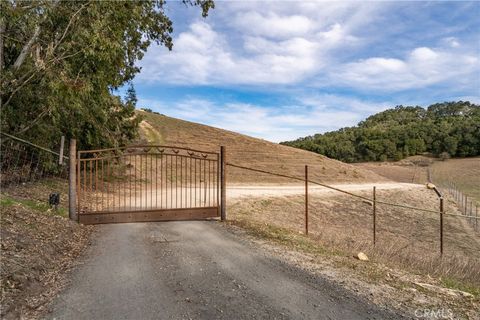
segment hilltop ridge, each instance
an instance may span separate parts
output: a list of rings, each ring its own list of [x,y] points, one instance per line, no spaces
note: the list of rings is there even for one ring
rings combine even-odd
[[[238,165],[300,177],[304,177],[304,166],[309,165],[309,178],[320,182],[337,183],[350,183],[386,181],[386,179],[368,170],[360,168],[311,152],[278,144],[230,131],[140,110],[136,111],[144,118],[140,126],[140,140],[146,142],[187,147],[207,151],[218,151],[221,145],[226,146],[227,161]],[[228,178],[230,183],[244,183],[259,182],[263,183],[276,182],[293,182],[285,179],[229,167]]]

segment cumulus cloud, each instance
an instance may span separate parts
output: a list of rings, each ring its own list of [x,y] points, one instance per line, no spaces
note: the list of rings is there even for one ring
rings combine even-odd
[[[451,82],[459,84],[467,82],[477,75],[480,70],[479,58],[472,54],[457,52],[451,52],[444,49],[434,49],[426,47],[418,47],[409,52],[403,59],[380,57],[374,57],[345,64],[339,67],[337,71],[330,76],[332,81],[343,85],[363,89],[373,89],[385,91],[395,91],[416,88],[420,88],[444,82]]]
[[[294,7],[284,3],[252,2],[239,4],[235,3],[223,3],[218,7],[223,17],[216,20],[197,20],[192,22],[187,30],[183,31],[174,38],[174,47],[172,53],[160,47],[151,47],[140,65],[143,69],[137,80],[144,83],[169,83],[185,85],[237,85],[264,85],[273,84],[288,85],[301,83],[321,72],[330,62],[335,51],[361,44],[361,38],[353,34],[354,26],[361,25],[356,14],[349,13],[349,9],[366,10],[360,8],[368,8],[358,4],[331,4],[327,6],[319,3],[310,4],[301,2]],[[373,5],[367,9],[372,10]]]
[[[187,98],[173,104],[167,105],[157,100],[150,99],[139,99],[139,105],[148,107],[166,114],[170,116],[201,123],[241,133],[275,142],[290,140],[315,133],[335,130],[342,127],[355,125],[373,110],[379,111],[387,108],[390,103],[378,103],[333,95],[313,95],[299,97],[295,103],[275,106],[233,102],[221,103],[212,100],[201,98]]]

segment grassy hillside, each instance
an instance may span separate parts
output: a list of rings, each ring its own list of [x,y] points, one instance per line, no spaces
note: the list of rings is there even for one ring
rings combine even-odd
[[[304,176],[304,166],[309,165],[310,178],[318,181],[334,183],[365,182],[381,181],[386,179],[370,171],[337,161],[315,153],[277,144],[229,131],[165,116],[143,111],[138,111],[145,118],[141,125],[141,140],[153,143],[188,147],[208,151],[218,151],[221,145],[225,146],[227,151],[227,161],[239,165],[297,176]],[[230,183],[263,182],[292,182],[292,181],[229,167],[228,178]]]
[[[372,171],[386,178],[394,181],[412,183],[424,183],[428,180],[427,175],[428,168],[430,168],[433,182],[441,186],[445,186],[452,182],[465,194],[480,203],[480,157],[449,159],[444,161],[430,157],[420,156],[413,156],[396,162],[373,162],[355,163],[354,166],[363,169]]]
[[[477,202],[480,203],[480,157],[474,157],[476,158],[454,159],[450,159],[446,161],[437,161],[432,164],[431,171],[433,181],[440,184],[448,184],[448,182],[454,182],[463,193],[472,198],[476,199]]]

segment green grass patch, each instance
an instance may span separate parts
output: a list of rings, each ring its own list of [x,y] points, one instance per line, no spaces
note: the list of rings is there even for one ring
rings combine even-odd
[[[14,198],[7,195],[2,195],[0,199],[0,205],[3,207],[8,207],[16,205],[21,205],[27,208],[40,212],[44,213],[57,215],[65,217],[68,216],[67,209],[60,207],[55,210],[51,209],[47,203],[29,199],[24,199]]]
[[[302,252],[317,255],[339,255],[340,252],[328,249],[320,245],[313,240],[302,234],[295,233],[295,232],[285,228],[274,226],[254,223],[243,220],[234,220],[229,222],[245,229],[248,233],[257,237],[264,238]]]
[[[452,278],[446,277],[441,280],[443,286],[450,289],[453,289],[462,291],[467,292],[473,295],[478,298],[479,296],[480,298],[480,287],[468,284],[467,283],[458,281]]]

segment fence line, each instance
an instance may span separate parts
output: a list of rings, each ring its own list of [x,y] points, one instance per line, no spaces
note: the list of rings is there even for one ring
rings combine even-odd
[[[462,215],[457,215],[467,219],[467,220],[472,226],[477,231],[479,227],[478,221],[480,217],[478,213],[478,210],[480,206],[477,201],[470,198],[466,195],[458,188],[456,184],[448,180],[444,185],[443,190],[444,189],[454,198],[462,213]],[[470,202],[470,206],[468,205]]]
[[[267,171],[258,169],[251,168],[230,163],[227,162],[226,165],[229,166],[247,170],[268,174],[281,177],[287,178],[299,181],[305,181],[305,178],[296,177],[277,173]],[[352,193],[348,191],[344,190],[322,183],[308,179],[308,182],[313,184],[346,194],[366,201],[373,202],[374,199]],[[441,213],[440,211],[421,208],[405,205],[383,201],[376,200],[376,203],[386,205],[404,208],[414,210],[432,213],[437,213],[437,214]]]
[[[459,208],[463,215],[456,215],[467,219],[467,220],[477,232],[480,228],[480,224],[478,221],[480,218],[478,211],[480,204],[475,200],[463,193],[456,183],[450,180],[445,181],[447,182],[438,182],[439,186],[450,194],[454,199]],[[428,177],[430,182],[437,183],[434,176],[428,167]]]
[[[266,174],[290,179],[305,182],[306,184],[310,183],[324,187],[362,200],[372,206],[373,223],[372,227],[373,235],[373,243],[375,247],[376,241],[376,205],[379,204],[406,209],[437,214],[439,215],[440,225],[439,230],[440,254],[443,255],[443,242],[444,234],[443,236],[444,227],[443,218],[445,215],[471,219],[475,221],[475,232],[477,229],[478,221],[480,218],[478,215],[478,207],[476,207],[476,216],[468,216],[445,212],[444,207],[444,200],[442,194],[436,190],[439,200],[439,206],[440,210],[435,210],[422,208],[379,200],[377,200],[375,189],[373,186],[373,193],[371,198],[352,193],[348,191],[337,188],[330,185],[311,180],[308,177],[308,166],[305,166],[305,177],[297,177],[269,171],[238,165],[233,163],[227,162],[226,165],[232,167]],[[308,234],[308,186],[305,189],[305,199],[306,203],[305,208],[305,234]]]
[[[62,153],[57,152],[30,142],[12,135],[0,131],[2,139],[0,141],[0,184],[2,187],[16,185],[23,183],[32,181],[49,176],[54,177],[66,178],[68,173],[68,161],[63,161],[69,157],[62,154],[66,148],[62,147],[61,142],[65,140],[61,138],[59,149]]]

